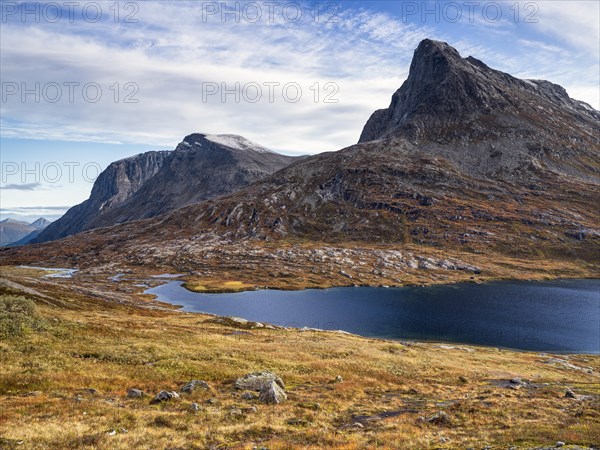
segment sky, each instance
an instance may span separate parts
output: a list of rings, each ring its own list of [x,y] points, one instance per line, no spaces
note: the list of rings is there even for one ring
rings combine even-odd
[[[295,155],[337,150],[356,143],[364,125],[373,110],[388,107],[392,94],[405,80],[414,49],[424,37],[446,41],[464,56],[472,55],[490,66],[522,78],[547,79],[565,87],[570,95],[600,109],[600,1],[521,1],[273,1],[129,1],[28,2],[0,1],[0,68],[2,95],[0,106],[0,219],[33,220],[41,215],[53,220],[88,197],[96,175],[113,161],[149,150],[171,150],[191,132],[239,134],[278,152]]]

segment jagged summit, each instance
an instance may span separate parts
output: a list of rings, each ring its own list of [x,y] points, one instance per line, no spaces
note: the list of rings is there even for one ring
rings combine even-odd
[[[433,142],[442,143],[456,142],[466,139],[486,139],[491,136],[511,138],[528,136],[556,134],[557,126],[568,127],[574,132],[580,132],[582,127],[590,131],[595,121],[600,120],[600,113],[584,103],[571,99],[564,88],[550,82],[541,80],[522,80],[489,67],[481,61],[471,56],[463,58],[456,49],[444,42],[424,39],[415,50],[408,77],[401,87],[394,94],[389,108],[375,111],[364,128],[359,141],[363,142],[395,136],[405,137],[415,143]]]

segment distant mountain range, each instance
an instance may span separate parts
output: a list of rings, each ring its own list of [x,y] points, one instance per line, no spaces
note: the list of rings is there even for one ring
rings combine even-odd
[[[0,222],[0,246],[15,245],[23,245],[30,242],[33,239],[51,223],[44,218],[40,218],[31,223],[8,218]]]
[[[232,253],[238,244],[268,242],[348,245],[352,243],[369,247],[419,245],[429,249],[458,249],[474,255],[494,255],[492,259],[544,258],[596,264],[600,240],[598,220],[598,189],[600,185],[600,113],[587,104],[571,99],[563,88],[547,81],[522,80],[491,68],[473,57],[464,58],[447,43],[426,39],[416,48],[407,79],[392,97],[390,107],[376,111],[366,123],[358,144],[341,150],[298,159],[273,154],[239,137],[196,134],[186,137],[174,152],[155,157],[151,171],[117,203],[106,208],[100,186],[113,193],[115,175],[108,171],[89,201],[96,205],[80,219],[66,215],[37,237],[40,242],[87,229],[118,224],[43,247],[60,260],[71,259],[74,264],[92,264],[84,256],[93,252],[94,263],[119,261],[125,264],[148,265],[167,264],[189,271],[203,263],[202,242],[228,242]],[[308,259],[303,263],[314,270],[321,260]],[[28,258],[25,249],[14,257]],[[121,224],[141,217],[147,220]],[[363,270],[355,263],[351,270]]]

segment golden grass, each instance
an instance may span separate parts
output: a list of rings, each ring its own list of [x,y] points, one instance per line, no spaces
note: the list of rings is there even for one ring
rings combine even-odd
[[[254,289],[255,287],[251,284],[238,281],[234,281],[202,279],[202,282],[186,282],[184,286],[188,289],[195,292],[212,293],[223,292],[237,292]]]
[[[36,301],[38,312],[48,325],[42,330],[0,342],[0,448],[54,449],[211,448],[251,449],[256,446],[272,449],[305,448],[375,448],[406,449],[483,447],[488,444],[496,448],[548,446],[560,441],[587,446],[600,444],[600,356],[571,355],[570,363],[594,369],[592,374],[544,362],[548,358],[537,354],[476,347],[445,349],[429,343],[412,345],[335,333],[245,327],[241,334],[232,322],[219,323],[204,315],[146,308],[134,294],[124,294],[128,286],[103,280],[76,285],[68,280],[48,280],[21,269],[4,268],[1,275],[34,291],[28,295]],[[273,407],[242,399],[232,384],[237,377],[254,370],[271,370],[285,379],[289,401]],[[161,405],[149,405],[150,397],[161,389],[178,390],[190,379],[204,379],[212,387]],[[533,381],[537,387],[512,390],[492,382],[517,376]],[[442,410],[447,413],[451,423],[438,425],[420,420]],[[355,416],[369,416],[401,410],[393,417],[361,421],[363,427],[353,425]],[[579,401],[563,397],[567,385],[580,394],[593,395],[591,400]],[[126,390],[136,387],[150,395],[141,399],[127,399]],[[17,293],[19,287],[3,285],[1,293]],[[188,409],[193,401],[201,406],[196,414]],[[342,383],[330,383],[338,374],[343,377]],[[130,301],[107,301],[111,297]],[[256,405],[256,413],[246,409]]]

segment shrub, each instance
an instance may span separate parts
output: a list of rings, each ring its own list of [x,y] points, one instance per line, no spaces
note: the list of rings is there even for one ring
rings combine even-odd
[[[21,336],[28,331],[39,331],[45,329],[45,323],[41,317],[37,313],[35,304],[32,300],[22,296],[6,295],[0,295],[0,339],[7,339]]]

